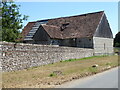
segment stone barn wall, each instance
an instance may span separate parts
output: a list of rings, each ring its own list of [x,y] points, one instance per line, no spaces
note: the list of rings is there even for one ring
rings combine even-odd
[[[114,53],[113,50],[113,39],[111,38],[105,38],[97,37],[93,37],[94,49],[94,55],[112,55]]]
[[[1,58],[2,70],[3,72],[8,71],[12,71],[25,69],[30,67],[43,65],[48,64],[49,64],[61,61],[62,60],[75,59],[87,57],[93,56],[93,49],[76,48],[72,47],[62,47],[50,45],[45,45],[29,44],[25,44],[19,43],[19,44],[3,42],[0,42],[0,46],[2,47],[1,50]]]

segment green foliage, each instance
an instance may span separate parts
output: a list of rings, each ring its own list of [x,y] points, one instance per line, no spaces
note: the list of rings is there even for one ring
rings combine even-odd
[[[115,47],[120,47],[120,43],[116,42],[115,45]]]
[[[27,16],[20,14],[19,9],[20,6],[18,6],[12,1],[9,2],[8,0],[5,1],[0,4],[1,7],[0,10],[2,10],[0,16],[2,13],[2,39],[3,41],[14,42],[19,38],[20,38],[20,31],[18,31],[22,28],[22,24],[24,20],[27,20],[28,16]]]
[[[2,20],[0,18],[0,41],[2,41]]]
[[[2,41],[2,12],[1,3],[0,6],[0,41]]]
[[[49,76],[52,77],[57,75],[55,73],[51,73]]]
[[[116,53],[120,52],[120,48],[118,47],[114,47],[114,52]]]
[[[118,32],[115,37],[114,42],[114,47],[120,47],[120,32]]]

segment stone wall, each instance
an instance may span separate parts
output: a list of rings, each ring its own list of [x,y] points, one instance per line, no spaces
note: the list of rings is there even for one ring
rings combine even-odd
[[[2,47],[1,52],[2,52],[1,55],[2,70],[5,71],[11,71],[25,69],[30,67],[43,65],[57,62],[62,61],[60,60],[76,59],[80,58],[93,56],[93,49],[73,48],[75,47],[61,47],[53,45],[52,46],[48,45],[44,45],[30,44],[25,44],[19,43],[19,44],[3,42],[0,42],[0,46]]]

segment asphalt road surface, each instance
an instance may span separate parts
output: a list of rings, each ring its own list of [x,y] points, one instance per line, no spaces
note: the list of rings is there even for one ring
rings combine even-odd
[[[91,76],[76,80],[69,82],[66,83],[57,87],[58,88],[118,88],[118,68],[114,68],[112,69],[101,73]]]

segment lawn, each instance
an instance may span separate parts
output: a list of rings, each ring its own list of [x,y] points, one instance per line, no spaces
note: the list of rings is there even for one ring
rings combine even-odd
[[[91,57],[80,59],[72,59],[66,60],[56,63],[42,66],[38,67],[34,67],[23,70],[11,72],[3,72],[2,75],[2,87],[5,88],[39,88],[54,87],[54,86],[62,84],[62,83],[70,81],[76,79],[81,78],[86,76],[95,74],[102,71],[118,66],[118,56],[116,55],[112,55],[114,56],[97,56]],[[97,66],[99,67],[93,67],[91,66],[95,64],[99,65]]]

